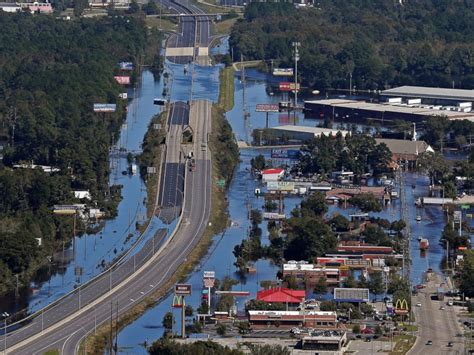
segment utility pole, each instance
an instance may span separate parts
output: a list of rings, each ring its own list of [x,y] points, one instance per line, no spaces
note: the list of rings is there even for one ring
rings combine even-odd
[[[297,107],[298,89],[298,78],[297,80],[298,70],[299,52],[299,48],[301,44],[300,42],[292,42],[292,46],[294,47],[294,64],[295,68],[294,73],[294,102],[294,124],[296,124],[296,111]]]
[[[110,332],[109,353],[112,354],[113,354],[113,304],[111,299],[110,304]]]

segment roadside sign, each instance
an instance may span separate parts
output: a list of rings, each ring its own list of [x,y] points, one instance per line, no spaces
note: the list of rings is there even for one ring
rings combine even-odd
[[[215,271],[204,271],[203,276],[205,278],[215,278]]]
[[[96,112],[115,112],[116,110],[116,104],[108,104],[97,103],[93,104],[93,111]]]
[[[175,284],[175,288],[174,291],[175,295],[191,295],[192,291],[192,287],[191,284]]]
[[[470,205],[466,204],[460,206],[462,207],[460,208],[465,209],[469,209],[470,207]]]
[[[130,76],[114,76],[114,78],[118,84],[123,85],[129,85],[130,83]]]
[[[221,187],[224,187],[225,185],[225,179],[220,179],[218,180],[217,180],[216,184]]]
[[[267,189],[270,191],[285,191],[290,192],[294,191],[295,187],[294,186],[294,182],[282,181],[269,181],[267,184]]]
[[[279,85],[279,90],[282,91],[294,91],[296,86],[296,90],[300,91],[300,86],[299,82],[295,87],[295,83],[287,82],[280,82]]]
[[[256,112],[274,112],[278,113],[279,111],[279,105],[277,104],[257,104],[256,107]]]
[[[215,279],[213,278],[204,278],[204,286],[207,288],[213,288],[215,283]]]
[[[294,74],[293,68],[274,68],[273,71],[273,75],[276,76],[293,76]]]

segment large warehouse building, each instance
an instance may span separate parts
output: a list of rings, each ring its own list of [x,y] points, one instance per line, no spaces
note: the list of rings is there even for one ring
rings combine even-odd
[[[402,120],[414,122],[421,122],[430,117],[445,116],[452,120],[459,120],[466,119],[474,122],[474,112],[463,112],[452,107],[434,106],[418,104],[411,104],[399,102],[379,103],[374,103],[345,99],[327,99],[323,100],[315,100],[305,101],[304,108],[308,118],[332,119],[335,122],[350,119],[374,119],[383,122],[383,121]]]
[[[453,89],[447,88],[420,87],[418,86],[402,86],[400,87],[394,88],[382,91],[381,96],[385,98],[394,98],[421,99],[423,103],[443,105],[457,105],[463,102],[474,102],[474,90]]]

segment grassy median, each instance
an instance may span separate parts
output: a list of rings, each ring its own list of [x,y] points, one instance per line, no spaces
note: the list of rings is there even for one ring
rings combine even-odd
[[[220,86],[218,106],[220,109],[226,112],[230,111],[234,106],[234,75],[235,71],[233,67],[227,67],[222,69],[220,73]]]

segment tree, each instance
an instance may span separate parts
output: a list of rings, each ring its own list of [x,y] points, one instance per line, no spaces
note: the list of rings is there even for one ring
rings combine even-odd
[[[356,288],[357,286],[357,282],[355,280],[354,276],[352,272],[350,272],[344,284],[344,287],[347,288]]]
[[[359,208],[361,211],[366,212],[380,212],[382,209],[381,205],[381,201],[376,198],[373,194],[369,193],[361,193],[351,197],[348,201],[349,203]]]
[[[367,224],[362,234],[366,243],[371,244],[382,246],[389,246],[393,243],[392,242],[388,237],[384,230],[379,226],[375,224]]]
[[[226,325],[222,323],[218,323],[216,327],[216,331],[218,335],[223,336],[225,336],[227,332],[227,327]]]
[[[383,331],[381,326],[380,325],[376,325],[376,326],[374,331],[376,335],[381,336],[383,335]]]
[[[464,254],[460,275],[460,283],[459,287],[461,292],[463,292],[466,296],[471,298],[474,297],[474,251],[470,250],[464,252]]]
[[[166,329],[172,329],[173,327],[173,316],[172,312],[167,312],[164,317],[162,323],[163,327]]]
[[[353,327],[352,330],[354,334],[360,334],[361,330],[360,326],[357,322]]]
[[[327,293],[328,289],[327,285],[327,281],[325,277],[321,277],[315,285],[314,289],[314,293],[317,294],[322,295]]]
[[[447,176],[449,171],[449,167],[446,161],[443,156],[439,153],[427,152],[423,152],[419,157],[417,161],[418,168],[419,170],[428,174],[433,185],[437,182],[441,182],[442,178]]]
[[[236,323],[236,327],[238,328],[239,334],[247,334],[251,332],[251,330],[250,323],[246,321],[241,321]]]
[[[155,2],[151,0],[152,1],[150,1],[142,6],[142,11],[147,15],[151,15],[158,14],[158,8]]]
[[[140,7],[137,1],[136,0],[132,0],[130,3],[129,7],[127,11],[130,14],[135,14],[139,12],[140,11]]]
[[[337,309],[337,305],[335,302],[331,301],[321,301],[320,306],[320,310],[323,311],[336,311]]]
[[[368,288],[368,283],[366,279],[366,278],[363,273],[362,273],[359,278],[358,285],[359,288]]]
[[[251,159],[251,167],[253,170],[260,171],[265,169],[266,167],[266,162],[265,158],[261,153],[254,158]]]
[[[381,272],[375,272],[370,275],[369,285],[369,289],[373,294],[378,295],[382,294],[385,290],[384,285],[382,274]]]
[[[192,306],[190,305],[186,305],[185,311],[185,315],[186,317],[190,317],[192,316],[194,311]]]
[[[303,215],[310,214],[318,216],[321,216],[327,212],[327,207],[324,194],[317,192],[311,195],[306,199],[301,202],[301,210]]]
[[[331,220],[331,224],[333,227],[335,231],[340,232],[348,231],[349,229],[350,221],[344,216],[340,214],[336,214],[338,215],[334,215]]]
[[[250,352],[251,355],[290,355],[291,351],[285,346],[284,346],[277,344],[249,344],[249,348]]]

